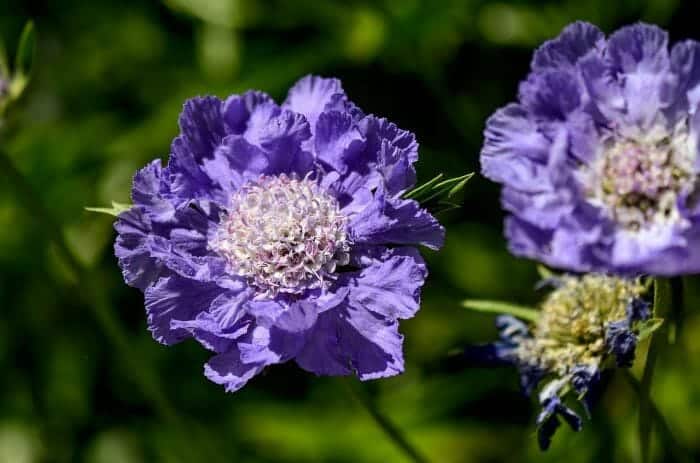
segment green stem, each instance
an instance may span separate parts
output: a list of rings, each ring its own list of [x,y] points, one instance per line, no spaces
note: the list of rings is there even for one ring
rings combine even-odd
[[[378,409],[374,400],[365,394],[358,392],[352,384],[348,381],[344,381],[347,390],[354,400],[364,408],[389,439],[405,454],[408,459],[416,463],[427,463],[428,461],[407,439],[398,427]]]
[[[651,459],[651,433],[653,425],[653,403],[651,397],[651,386],[657,359],[661,350],[668,340],[666,329],[663,325],[650,339],[646,362],[639,387],[639,451],[642,463],[649,463]],[[659,317],[671,312],[672,298],[671,284],[669,280],[664,278],[655,278],[654,283],[654,316]]]
[[[86,305],[92,309],[95,318],[120,358],[126,363],[126,370],[134,375],[134,380],[157,414],[176,428],[183,431],[187,428],[165,396],[152,366],[145,364],[142,355],[133,348],[123,327],[115,316],[106,296],[106,291],[101,283],[101,276],[83,264],[71,250],[62,232],[63,228],[37,194],[34,189],[4,151],[0,149],[0,173],[4,174],[16,191],[18,199],[23,202],[25,208],[41,226],[56,247],[60,258],[64,261],[80,282],[80,290],[75,293],[86,301]],[[192,449],[193,456],[198,457],[196,451]],[[183,460],[189,459],[183,456]]]
[[[669,342],[675,344],[681,335],[682,323],[684,312],[684,307],[683,278],[681,277],[670,278],[671,296],[672,301],[670,318],[672,318],[672,325],[668,328],[672,330],[669,334]]]
[[[682,447],[676,440],[665,418],[658,407],[651,398],[648,402],[652,418],[657,427],[664,445],[673,455],[674,460],[679,462],[688,463],[692,462],[689,451]],[[624,370],[625,377],[632,388],[641,400],[642,384],[632,374],[628,369]]]

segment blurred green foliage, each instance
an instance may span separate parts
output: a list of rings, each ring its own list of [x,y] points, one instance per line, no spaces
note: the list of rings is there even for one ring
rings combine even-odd
[[[120,463],[201,461],[280,462],[394,462],[404,458],[359,406],[347,399],[340,378],[316,378],[290,365],[272,368],[233,396],[203,378],[202,365],[209,354],[192,341],[167,349],[152,340],[146,328],[141,293],[124,285],[110,247],[114,237],[110,216],[86,213],[84,206],[129,202],[130,180],[136,169],[155,157],[166,158],[182,103],[187,97],[208,93],[223,96],[250,88],[261,89],[280,99],[294,80],[309,72],[340,77],[350,97],[366,111],[382,115],[415,132],[421,144],[420,179],[423,183],[443,171],[448,178],[476,170],[484,118],[514,97],[519,79],[525,75],[533,48],[574,19],[588,19],[608,31],[640,18],[669,28],[674,39],[700,38],[692,3],[678,0],[563,1],[407,0],[354,1],[346,0],[167,0],[159,1],[5,0],[0,5],[0,37],[12,51],[27,19],[34,18],[39,36],[32,83],[5,126],[0,143],[61,225],[42,227],[9,182],[0,182],[0,454],[0,462],[61,462]],[[612,377],[591,421],[580,434],[562,430],[546,455],[535,449],[533,407],[519,394],[514,370],[465,370],[453,365],[448,353],[467,344],[494,338],[493,315],[466,311],[458,303],[465,298],[499,299],[530,306],[540,297],[532,289],[538,277],[535,264],[509,256],[502,238],[498,188],[477,177],[465,185],[465,206],[442,217],[449,229],[443,253],[426,253],[432,269],[419,316],[402,324],[408,370],[400,377],[360,385],[434,462],[537,462],[633,461],[636,456],[636,399],[623,378]],[[653,392],[681,444],[700,456],[700,342],[699,290],[697,283],[689,279],[685,328],[677,343],[663,353]],[[98,297],[126,332],[128,359],[91,301]],[[91,279],[87,282],[69,266],[51,238],[62,234]],[[156,379],[149,394],[143,369]],[[657,461],[670,461],[668,454],[656,446]]]

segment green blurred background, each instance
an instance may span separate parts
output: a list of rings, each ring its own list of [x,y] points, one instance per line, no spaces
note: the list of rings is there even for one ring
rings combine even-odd
[[[35,19],[39,37],[33,81],[14,111],[0,143],[60,224],[48,224],[24,206],[27,194],[3,179],[0,186],[0,463],[65,462],[118,463],[203,461],[216,462],[398,462],[406,460],[358,404],[349,398],[342,378],[317,378],[290,365],[271,368],[236,394],[227,394],[201,374],[209,353],[192,341],[168,348],[154,342],[146,329],[142,295],[123,283],[111,250],[114,234],[110,217],[84,212],[83,206],[128,201],[132,173],[150,159],[167,156],[181,106],[186,97],[210,93],[222,96],[256,87],[282,99],[289,85],[307,72],[340,77],[349,96],[367,112],[383,115],[416,134],[421,144],[420,178],[426,180],[440,171],[453,176],[477,169],[484,119],[515,96],[518,81],[525,76],[533,48],[574,19],[588,19],[608,31],[640,19],[669,28],[673,39],[700,38],[693,2],[674,0],[588,0],[542,1],[420,0],[344,1],[166,0],[160,1],[4,0],[0,4],[0,35],[11,51],[27,18]],[[497,187],[477,176],[466,187],[464,208],[442,217],[448,227],[447,245],[441,254],[427,253],[432,268],[419,316],[403,323],[407,371],[400,377],[352,386],[375,398],[378,407],[398,424],[418,448],[434,462],[537,462],[635,461],[637,399],[622,378],[612,376],[593,417],[580,434],[562,430],[547,454],[536,450],[533,425],[535,409],[519,392],[514,370],[465,369],[447,359],[449,351],[494,338],[493,317],[467,312],[457,302],[466,297],[495,298],[530,304],[540,297],[532,288],[537,279],[535,264],[509,256],[502,236]],[[685,329],[678,342],[663,353],[653,392],[680,444],[700,458],[700,318],[697,311],[698,285],[687,285]],[[51,239],[62,233],[85,271],[75,273]],[[673,461],[669,452],[656,446],[657,461]]]

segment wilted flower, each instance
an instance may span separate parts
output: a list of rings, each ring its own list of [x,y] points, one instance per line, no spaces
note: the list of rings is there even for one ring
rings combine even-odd
[[[691,40],[678,43],[669,52],[667,32],[651,25],[639,24],[622,28],[606,39],[599,28],[579,21],[565,28],[558,38],[545,43],[533,56],[530,76],[520,85],[518,101],[499,110],[488,120],[481,160],[484,176],[503,184],[502,205],[511,214],[504,225],[512,253],[574,271],[598,271],[631,274],[675,275],[700,271],[700,208],[698,182],[698,104],[700,100],[700,43]]]
[[[394,375],[403,371],[402,338],[398,331],[398,319],[413,317],[419,306],[419,295],[427,270],[415,246],[421,244],[437,250],[443,243],[444,230],[434,218],[415,201],[401,198],[415,183],[414,163],[418,158],[415,136],[384,119],[365,114],[347,99],[338,80],[307,76],[297,83],[281,106],[260,91],[231,96],[224,101],[212,96],[187,100],[180,118],[181,133],[174,141],[166,168],[157,159],[135,174],[132,195],[134,207],[118,216],[116,251],[126,282],[144,291],[150,331],[159,342],[173,344],[191,336],[216,354],[205,366],[206,377],[234,392],[266,366],[294,359],[302,368],[320,375],[357,375],[363,380]]]
[[[575,430],[581,430],[581,420],[576,412],[565,403],[570,392],[580,400],[585,410],[589,410],[592,404],[591,392],[599,381],[601,371],[615,363],[621,367],[631,367],[641,330],[647,325],[652,325],[650,304],[642,298],[647,288],[640,280],[624,279],[593,274],[580,277],[562,276],[555,279],[555,288],[544,300],[536,321],[530,326],[508,314],[496,318],[501,340],[490,345],[467,349],[468,355],[477,356],[490,362],[514,364],[520,371],[522,388],[528,396],[541,386],[538,395],[542,410],[537,420],[539,445],[544,449],[548,448],[554,431],[559,427],[561,417]]]

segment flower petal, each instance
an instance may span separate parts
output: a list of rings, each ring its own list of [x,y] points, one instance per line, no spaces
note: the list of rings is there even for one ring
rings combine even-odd
[[[482,174],[493,181],[506,184],[518,190],[532,192],[547,190],[548,186],[546,164],[551,146],[551,142],[545,138],[534,121],[530,119],[526,110],[521,105],[512,104],[500,109],[487,120],[484,134],[485,139],[480,158]]]
[[[405,319],[414,316],[419,307],[420,299],[420,290],[428,273],[425,264],[419,253],[413,248],[402,248],[393,250],[381,259],[353,275],[348,281],[342,283],[349,285],[350,289],[348,299],[355,307],[362,307],[390,319]]]
[[[263,363],[244,363],[241,359],[241,353],[236,347],[229,351],[212,357],[205,365],[204,375],[213,382],[224,386],[227,392],[235,392],[245,385],[249,380],[260,372],[266,365]]]
[[[321,113],[326,110],[326,106],[332,103],[336,103],[339,95],[344,97],[344,93],[339,79],[327,78],[323,78],[318,76],[308,75],[299,80],[289,91],[287,98],[282,106],[305,116],[306,120],[309,122],[311,131],[315,133],[316,127],[316,123]]]
[[[191,320],[200,312],[208,310],[213,300],[224,292],[225,290],[217,285],[210,283],[203,283],[174,275],[159,279],[155,284],[145,289],[145,300],[149,329],[152,333],[155,340],[168,345],[178,343],[190,336],[189,332],[180,328],[172,328],[170,323],[176,320]]]
[[[248,91],[241,95],[233,95],[227,98],[224,103],[222,109],[222,115],[227,133],[241,135],[249,129],[250,125],[251,114],[261,105],[270,105],[275,103],[268,95],[263,92],[257,91]]]
[[[374,194],[374,199],[361,211],[350,217],[349,229],[355,243],[376,245],[381,244],[420,244],[433,249],[438,249],[443,246],[445,230],[434,217],[417,202],[413,200],[388,199],[383,191],[379,190]]]
[[[296,362],[304,369],[319,375],[347,375],[356,373],[361,380],[365,380],[396,375],[403,371],[402,337],[398,332],[398,323],[384,318],[363,308],[349,304],[322,313],[313,329],[309,334],[307,343],[296,358]]]
[[[126,283],[143,291],[162,276],[169,273],[164,264],[151,256],[148,244],[148,237],[152,227],[150,218],[147,213],[145,207],[135,206],[129,210],[121,213],[115,222],[114,227],[118,234],[115,242],[114,249],[119,265],[122,270],[123,276]]]
[[[331,111],[320,114],[316,125],[315,142],[315,150],[317,158],[340,173],[345,173],[347,169],[346,160],[355,156],[365,147],[364,138],[351,115],[347,113],[343,113],[336,111]]]
[[[581,21],[576,21],[565,28],[557,38],[545,42],[535,53],[533,58],[532,67],[534,70],[559,69],[571,69],[576,65],[577,61],[592,49],[603,46],[604,36],[598,27],[589,23]]]

